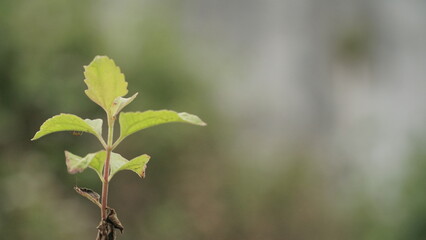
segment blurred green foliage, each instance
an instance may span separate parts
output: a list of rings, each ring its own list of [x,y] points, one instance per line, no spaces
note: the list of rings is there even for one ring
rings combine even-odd
[[[314,146],[307,143],[293,151],[275,150],[272,159],[253,159],[242,152],[238,154],[225,146],[229,136],[239,134],[225,116],[218,113],[211,98],[212,82],[200,80],[203,76],[186,55],[192,47],[182,43],[179,21],[184,17],[179,10],[178,1],[147,2],[143,8],[122,7],[118,4],[112,13],[102,1],[30,0],[1,0],[0,5],[0,230],[2,239],[63,239],[94,239],[99,218],[99,211],[71,189],[75,185],[101,190],[95,173],[87,171],[74,177],[66,173],[63,149],[71,149],[79,155],[100,149],[96,139],[87,134],[77,137],[65,133],[46,137],[34,145],[30,140],[42,122],[52,115],[60,113],[75,113],[82,117],[103,118],[102,110],[85,97],[82,70],[95,55],[107,55],[113,58],[125,74],[131,87],[129,94],[140,93],[128,111],[147,109],[172,109],[196,113],[210,125],[202,130],[181,125],[165,126],[130,136],[117,150],[129,159],[143,153],[154,156],[148,165],[146,177],[142,182],[130,173],[118,173],[110,188],[110,205],[116,209],[123,224],[126,228],[120,239],[198,239],[294,240],[331,239],[417,240],[425,238],[426,194],[424,186],[426,156],[422,147],[414,150],[403,184],[394,184],[400,194],[391,205],[370,197],[362,175],[358,175],[352,165],[334,168],[315,156]],[[336,48],[350,57],[364,56],[368,43],[363,33],[348,34]]]

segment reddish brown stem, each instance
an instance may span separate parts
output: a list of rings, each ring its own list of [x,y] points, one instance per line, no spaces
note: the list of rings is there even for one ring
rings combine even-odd
[[[111,148],[109,147],[107,147],[105,164],[104,165],[104,179],[102,189],[102,197],[101,204],[102,202],[101,216],[103,220],[106,220],[107,216],[107,205],[108,199],[109,175],[110,170],[109,168],[110,162]]]

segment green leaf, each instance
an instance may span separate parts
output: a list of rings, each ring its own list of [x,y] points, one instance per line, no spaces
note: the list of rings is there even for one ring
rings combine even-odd
[[[83,120],[94,129],[93,130],[96,132],[96,133],[98,137],[101,137],[102,135],[102,128],[103,120],[101,119],[96,119],[92,120],[88,119]]]
[[[105,162],[106,158],[106,151],[102,150],[104,151],[99,151],[96,155],[91,161],[89,165],[89,167],[95,171],[98,175],[101,181],[103,182],[104,180],[102,175]]]
[[[67,151],[65,151],[65,153],[67,169],[70,174],[74,174],[79,173],[83,171],[88,167],[89,167],[95,171],[98,175],[101,180],[103,180],[102,177],[102,171],[106,156],[106,152],[105,151],[101,151],[94,153],[87,154],[85,157],[81,157],[73,154]]]
[[[106,151],[103,150],[98,152],[88,154],[84,157],[78,156],[67,151],[65,151],[66,163],[69,174],[74,174],[79,173],[83,171],[88,167],[94,170],[98,175],[101,181],[103,181],[102,173],[106,158]],[[151,157],[145,154],[137,157],[129,161],[123,157],[119,154],[111,152],[110,159],[110,168],[109,181],[118,172],[124,170],[130,170],[138,174],[142,179],[145,175],[146,165],[150,158]]]
[[[168,110],[164,110],[154,111],[151,110],[143,112],[133,112],[121,113],[119,117],[120,128],[121,132],[119,140],[121,140],[130,135],[136,132],[144,129],[150,127],[162,124],[175,122],[179,122],[192,124],[202,126],[206,125],[198,116],[190,114],[184,112],[180,113],[173,111]]]
[[[138,94],[139,93],[135,93],[132,97],[128,98],[119,97],[115,99],[111,108],[111,110],[112,116],[116,116],[123,108],[129,104],[135,99]]]
[[[96,56],[92,62],[87,66],[84,67],[85,71],[84,74],[85,78],[85,82],[88,88],[85,92],[88,97],[94,102],[101,106],[111,117],[112,110],[112,106],[115,99],[125,96],[128,92],[127,87],[128,83],[125,81],[125,77],[121,72],[119,67],[115,65],[113,60],[105,56]]]
[[[92,120],[88,119],[84,120],[77,116],[72,114],[60,114],[46,120],[42,125],[39,130],[31,140],[35,140],[40,138],[48,134],[56,132],[65,131],[75,131],[88,132],[92,134],[101,139],[102,129],[102,119],[98,119]]]
[[[118,172],[124,170],[130,170],[136,173],[142,178],[144,178],[145,174],[146,165],[148,162],[150,158],[151,157],[145,154],[137,157],[129,161],[123,157],[119,154],[111,152],[110,166],[111,170],[110,172],[109,179],[113,179],[111,178]]]

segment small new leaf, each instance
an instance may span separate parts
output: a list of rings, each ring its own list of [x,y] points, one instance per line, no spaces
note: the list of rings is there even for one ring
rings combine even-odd
[[[132,102],[136,97],[138,94],[139,93],[135,93],[132,97],[128,98],[119,97],[115,99],[111,108],[112,117],[113,116],[117,116],[120,111],[126,106]]]
[[[88,97],[94,102],[103,108],[109,116],[112,116],[112,107],[113,103],[116,98],[125,96],[128,92],[127,87],[128,84],[125,80],[124,74],[122,74],[119,67],[115,65],[113,60],[105,56],[96,56],[92,62],[87,66],[84,67],[85,71],[84,74],[85,78],[84,82],[85,82],[88,88],[85,92]]]
[[[95,135],[98,139],[102,139],[102,119],[98,119],[92,120],[88,119],[84,120],[77,116],[72,114],[61,114],[52,117],[47,120],[41,125],[40,129],[31,140],[35,140],[40,138],[48,134],[56,132],[65,131],[87,132]]]
[[[206,125],[198,116],[183,112],[182,113],[178,113],[174,111],[167,110],[163,110],[155,111],[150,110],[143,112],[133,112],[121,113],[119,117],[120,128],[121,132],[120,136],[119,141],[123,140],[126,137],[138,131],[154,126],[167,123],[178,122],[187,123],[202,126]]]
[[[130,161],[126,159],[119,154],[115,153],[111,153],[111,157],[110,161],[111,171],[109,176],[109,180],[111,180],[114,175],[118,172],[124,170],[129,170],[134,172],[140,176],[140,177],[144,179],[146,166],[150,158],[151,157],[145,154],[137,157],[131,160]]]

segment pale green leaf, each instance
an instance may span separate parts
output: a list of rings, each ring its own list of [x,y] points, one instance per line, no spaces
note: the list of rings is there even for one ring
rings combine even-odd
[[[145,176],[145,173],[146,165],[151,157],[145,154],[137,157],[131,160],[130,161],[126,159],[119,154],[115,153],[111,153],[110,166],[110,172],[109,179],[113,179],[111,178],[119,171],[126,170],[130,170],[136,173],[142,178]]]
[[[136,132],[144,129],[150,127],[162,124],[175,122],[179,122],[192,124],[202,126],[206,125],[198,116],[190,114],[184,112],[180,113],[173,111],[168,110],[164,110],[154,111],[150,110],[143,112],[124,112],[120,114],[119,119],[121,133],[120,136],[120,141],[126,137]]]
[[[67,151],[65,151],[67,169],[70,174],[74,174],[79,173],[83,171],[88,168],[93,169],[98,175],[101,181],[103,181],[103,177],[102,175],[105,162],[106,158],[106,151],[103,150],[98,152],[88,154],[84,157],[78,156]],[[146,165],[150,158],[148,155],[144,154],[135,158],[130,161],[126,159],[119,154],[111,152],[110,159],[110,166],[109,181],[118,172],[124,170],[130,170],[136,173],[141,177],[144,177]]]
[[[125,96],[128,92],[127,87],[128,84],[125,80],[124,74],[122,74],[119,67],[115,65],[113,60],[105,56],[96,56],[92,62],[87,66],[83,67],[85,68],[84,77],[85,75],[85,82],[88,88],[85,92],[88,97],[93,101],[102,107],[108,114],[112,114],[111,110],[113,103],[116,98]]]
[[[67,151],[65,151],[66,164],[68,172],[71,174],[74,174],[79,173],[83,171],[87,168],[89,167],[95,171],[98,175],[101,180],[102,180],[102,171],[105,160],[106,155],[105,151],[101,151],[94,153],[87,154],[85,157],[81,157],[71,153]]]
[[[104,151],[99,151],[96,155],[92,160],[89,165],[89,167],[95,171],[98,175],[101,181],[103,181],[104,180],[102,175],[105,162],[106,158],[106,151],[102,150]]]
[[[102,128],[103,120],[101,119],[96,119],[92,120],[88,119],[83,120],[92,127],[95,132],[96,132],[98,136],[102,136]]]
[[[119,168],[118,171],[125,170],[130,170],[134,172],[140,176],[142,178],[146,177],[145,176],[146,165],[150,159],[150,156],[145,154],[140,156],[139,156],[131,160]]]
[[[135,99],[138,94],[139,93],[135,93],[132,97],[127,98],[119,97],[115,99],[111,108],[111,110],[112,116],[116,116],[123,108],[129,104]]]
[[[42,125],[39,130],[31,140],[35,140],[48,134],[56,132],[65,131],[70,131],[87,132],[92,134],[101,139],[102,119],[89,120],[89,119],[84,120],[77,116],[72,114],[60,114],[46,120]]]

